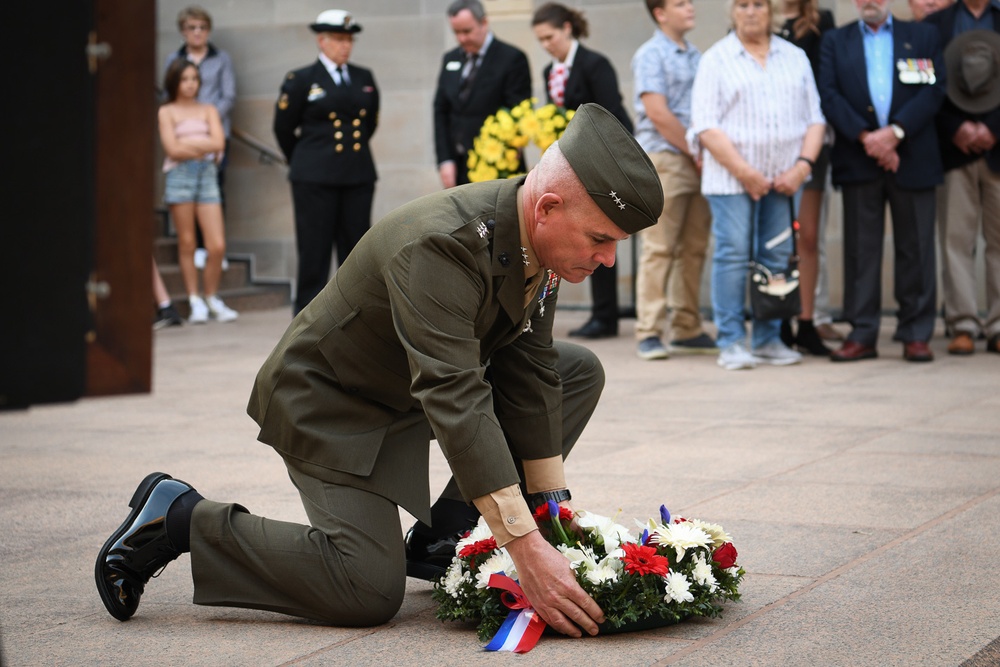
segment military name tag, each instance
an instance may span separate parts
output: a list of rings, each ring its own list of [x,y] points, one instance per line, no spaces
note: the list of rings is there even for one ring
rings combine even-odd
[[[451,61],[447,63],[445,67],[447,71],[456,71],[462,68],[463,63],[460,61]]]
[[[896,65],[899,75],[899,79],[901,83],[910,85],[917,84],[935,84],[936,78],[933,61],[930,59],[911,59],[899,59]]]
[[[308,101],[314,101],[322,98],[326,96],[326,91],[317,84],[312,84],[308,94]]]

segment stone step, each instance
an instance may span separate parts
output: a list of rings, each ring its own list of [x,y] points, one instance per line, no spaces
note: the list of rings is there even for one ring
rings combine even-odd
[[[277,283],[279,284],[256,285],[237,288],[224,291],[220,290],[219,294],[227,306],[239,312],[244,312],[277,309],[289,306],[289,319],[291,318],[290,299],[290,285]],[[173,304],[180,315],[186,319],[190,313],[190,309],[186,295],[173,298]]]
[[[291,281],[283,279],[255,279],[253,255],[233,253],[226,256],[229,268],[222,272],[218,293],[228,306],[238,311],[251,311],[285,307],[291,305]],[[153,254],[165,286],[178,310],[185,318],[188,314],[187,293],[177,259],[177,242],[175,237],[157,236],[154,242]],[[199,269],[199,284],[201,285],[201,273]]]

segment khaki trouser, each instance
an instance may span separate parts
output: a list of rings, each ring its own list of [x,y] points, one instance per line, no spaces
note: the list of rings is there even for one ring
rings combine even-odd
[[[273,520],[250,514],[241,506],[203,500],[194,509],[191,527],[191,552],[196,604],[238,607],[274,611],[342,626],[369,626],[383,623],[394,617],[402,602],[405,585],[405,554],[397,505],[373,492],[319,480],[286,460],[289,477],[299,492],[310,526]],[[559,352],[558,370],[563,384],[563,457],[568,454],[594,411],[604,385],[604,372],[597,357],[585,347],[563,342],[554,343]],[[385,438],[414,440],[416,432],[429,435],[405,445],[428,448],[430,429],[414,429],[409,422],[388,431]],[[416,475],[427,475],[427,469],[411,471]]]
[[[962,331],[977,336],[983,329],[989,337],[1000,333],[1000,175],[991,171],[984,157],[964,166],[947,171],[944,185],[938,189],[938,219],[940,234],[943,294],[946,321],[953,332]],[[975,263],[976,248],[980,225],[985,241],[985,266],[987,315],[984,323],[979,317]]]
[[[636,339],[641,340],[650,336],[661,336],[668,306],[672,312],[670,327],[672,341],[695,337],[703,332],[700,310],[700,283],[711,230],[711,213],[707,202],[700,192],[700,180],[693,162],[687,156],[664,151],[649,156],[659,174],[664,194],[664,207],[657,224],[640,232],[641,251],[637,273],[637,309]]]

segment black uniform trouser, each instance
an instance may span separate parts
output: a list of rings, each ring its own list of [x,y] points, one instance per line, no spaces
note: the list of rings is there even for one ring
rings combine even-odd
[[[369,183],[345,186],[293,181],[291,184],[295,216],[296,244],[298,255],[298,279],[294,313],[298,314],[323,288],[330,278],[331,256],[335,245],[337,250],[338,265],[343,263],[349,254],[370,226],[371,210],[374,193],[374,183]]]
[[[875,346],[878,340],[881,311],[881,274],[885,229],[885,206],[888,201],[892,215],[894,250],[894,296],[899,306],[897,327],[893,339],[901,342],[928,341],[932,336],[936,313],[935,205],[935,189],[907,190],[900,188],[892,174],[885,174],[870,182],[842,185],[844,217],[844,316],[854,327],[848,339],[866,345]]]
[[[600,265],[591,276],[592,311],[591,318],[608,324],[617,324],[619,317],[619,313],[617,293],[617,264],[611,267]]]

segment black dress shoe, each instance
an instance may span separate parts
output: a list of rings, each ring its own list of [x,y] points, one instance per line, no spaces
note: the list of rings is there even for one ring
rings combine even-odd
[[[829,356],[831,351],[824,343],[822,338],[811,320],[800,319],[798,322],[798,330],[795,339],[796,345],[800,350],[816,356]]]
[[[610,337],[614,337],[618,335],[618,327],[617,322],[606,322],[594,319],[590,319],[585,324],[578,328],[568,332],[569,336],[594,339]]]
[[[445,574],[456,554],[456,544],[470,532],[462,531],[443,537],[429,537],[415,531],[412,527],[407,533],[405,539],[406,573],[408,577],[431,581],[435,581]]]
[[[95,570],[96,584],[102,600],[111,615],[121,621],[126,621],[135,613],[146,582],[182,553],[168,538],[166,528],[166,515],[172,503],[182,494],[193,490],[191,486],[164,473],[151,473],[139,485],[129,503],[132,510],[122,524],[107,540],[98,555]]]

